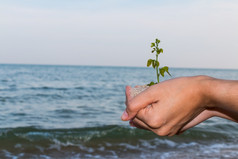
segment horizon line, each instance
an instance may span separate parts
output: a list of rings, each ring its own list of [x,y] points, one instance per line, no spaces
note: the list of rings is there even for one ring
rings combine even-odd
[[[75,65],[75,67],[79,66],[94,67],[122,67],[139,68],[149,68],[146,66],[135,66],[119,65],[88,65],[72,64],[42,64],[20,63],[0,63],[0,65],[27,65],[44,66],[67,66],[71,67],[70,66],[74,67]],[[198,67],[170,67],[168,68],[177,69],[205,69],[222,70],[238,70],[238,68],[210,68],[200,67],[202,68]]]

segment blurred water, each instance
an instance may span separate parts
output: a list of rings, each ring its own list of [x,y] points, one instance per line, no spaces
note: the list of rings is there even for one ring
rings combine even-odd
[[[120,120],[121,114],[125,107],[124,103],[125,99],[124,90],[126,85],[142,85],[154,80],[154,71],[150,68],[126,67],[107,67],[85,66],[55,66],[33,65],[0,65],[0,158],[59,158],[60,155],[63,158],[154,158],[173,158],[176,156],[181,156],[178,158],[210,158],[229,158],[236,157],[238,153],[238,146],[236,146],[238,134],[238,129],[236,123],[216,118],[211,119],[194,128],[183,135],[170,138],[163,137],[159,137],[150,132],[130,128],[127,123]],[[183,69],[175,68],[170,71],[173,77],[200,75],[202,74],[224,79],[238,79],[238,70],[195,69]],[[167,75],[164,79],[170,79]],[[180,153],[183,151],[187,153]]]

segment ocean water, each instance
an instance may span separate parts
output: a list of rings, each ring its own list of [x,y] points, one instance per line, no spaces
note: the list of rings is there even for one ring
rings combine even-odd
[[[182,135],[171,137],[159,137],[151,132],[130,127],[127,122],[121,122],[120,117],[125,107],[124,103],[125,99],[124,91],[126,85],[142,85],[154,80],[154,71],[150,68],[126,67],[107,67],[85,66],[55,66],[33,65],[10,65],[2,64],[0,67],[0,158],[73,158],[71,159],[80,158],[131,158],[154,158],[158,159],[187,158],[199,159],[204,158],[237,158],[238,154],[238,124],[224,119],[217,118],[213,118],[187,131]],[[234,79],[238,80],[238,70],[198,69],[187,69],[171,68],[172,78],[182,76],[207,75],[224,79]],[[165,80],[171,78],[166,76]]]

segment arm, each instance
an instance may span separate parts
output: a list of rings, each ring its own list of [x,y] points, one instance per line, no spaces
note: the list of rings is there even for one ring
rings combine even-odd
[[[126,103],[127,107],[125,112],[122,117],[123,120],[127,120],[134,119],[130,122],[137,127],[148,129],[162,136],[167,135],[171,136],[192,127],[209,118],[215,116],[217,116],[238,122],[238,81],[225,80],[221,80],[205,76],[197,76],[195,77],[186,77],[178,78],[162,82],[149,88],[145,91],[133,98],[130,98],[129,93],[130,87],[127,87],[126,93],[127,99]],[[151,104],[151,107],[145,107],[150,104]]]

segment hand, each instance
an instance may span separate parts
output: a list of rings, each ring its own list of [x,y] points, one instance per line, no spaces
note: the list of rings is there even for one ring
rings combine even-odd
[[[231,119],[228,111],[228,114],[218,110],[214,109],[209,93],[212,91],[208,90],[210,82],[214,80],[210,77],[204,76],[199,76],[195,77],[187,77],[179,78],[162,82],[156,85],[152,86],[132,99],[129,92],[131,87],[126,87],[126,93],[127,99],[126,103],[127,107],[122,117],[123,120],[128,120],[132,119],[130,123],[138,128],[142,128],[150,130],[161,136],[165,136],[166,135],[171,136],[181,132],[209,118],[213,116],[219,116]],[[151,104],[151,106],[147,107],[146,106]]]

